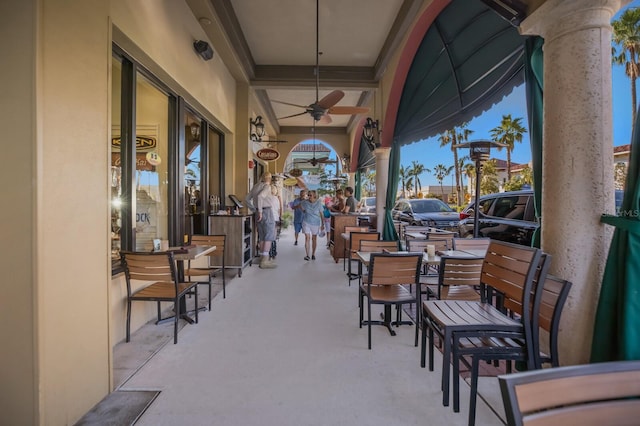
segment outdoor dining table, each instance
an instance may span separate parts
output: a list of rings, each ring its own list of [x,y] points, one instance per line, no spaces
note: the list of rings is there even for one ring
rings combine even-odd
[[[173,257],[176,262],[178,279],[179,282],[184,282],[184,260],[194,260],[206,255],[216,250],[216,246],[184,246],[182,247],[169,247],[169,251],[173,252]],[[186,307],[186,302],[183,296],[180,300],[180,306],[181,318],[191,324],[195,321],[188,315]]]

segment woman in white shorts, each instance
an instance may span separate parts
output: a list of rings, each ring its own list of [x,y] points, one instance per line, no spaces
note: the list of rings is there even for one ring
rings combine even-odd
[[[305,260],[315,260],[315,255],[317,244],[317,236],[320,232],[324,232],[323,209],[324,205],[323,201],[319,199],[316,191],[314,190],[308,191],[309,199],[301,201],[301,206],[303,210],[302,232],[305,234],[305,249],[306,253]]]

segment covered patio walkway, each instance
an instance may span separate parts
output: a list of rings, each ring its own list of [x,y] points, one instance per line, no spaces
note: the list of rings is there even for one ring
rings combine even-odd
[[[367,350],[367,330],[358,328],[357,286],[348,287],[341,263],[335,264],[321,241],[314,261],[304,261],[304,245],[293,246],[293,230],[284,230],[278,245],[278,269],[262,270],[255,265],[245,270],[241,278],[235,278],[227,285],[227,297],[215,296],[211,311],[201,312],[199,324],[182,328],[177,345],[166,344],[140,369],[116,390],[159,390],[160,394],[140,418],[136,425],[424,425],[467,425],[468,386],[462,386],[460,414],[441,404],[440,377],[440,359],[436,360],[436,371],[430,372],[419,367],[419,349],[413,346],[414,330],[412,326],[402,326],[393,338],[384,327],[373,326],[373,349]],[[496,378],[481,378],[476,425],[502,425],[502,406]]]

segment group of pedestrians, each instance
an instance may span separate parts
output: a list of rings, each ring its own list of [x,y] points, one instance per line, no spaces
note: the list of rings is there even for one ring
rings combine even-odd
[[[329,198],[324,202],[315,190],[301,189],[297,198],[291,202],[290,206],[294,213],[294,245],[298,245],[299,233],[303,233],[305,237],[305,261],[316,260],[317,238],[322,238],[327,234],[327,247],[329,247],[329,235],[331,212],[342,213],[356,212],[356,203],[351,186],[344,189],[338,189],[333,199]],[[259,182],[255,184],[247,196],[246,201],[249,208],[255,212],[256,227],[258,231],[259,247],[261,258],[259,267],[267,269],[276,268],[275,257],[275,243],[277,236],[276,224],[281,215],[282,202],[278,195],[278,190],[272,183],[272,174],[267,172],[263,174]]]
[[[324,219],[324,203],[318,196],[317,191],[302,189],[298,197],[290,204],[294,212],[294,226],[295,238],[294,245],[298,245],[298,238],[301,231],[305,236],[305,255],[304,259],[307,261],[316,259],[317,240],[318,234],[322,237],[326,234]]]

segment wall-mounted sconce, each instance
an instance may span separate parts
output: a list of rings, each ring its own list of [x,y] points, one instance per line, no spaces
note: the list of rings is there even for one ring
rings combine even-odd
[[[380,146],[378,140],[380,132],[379,125],[379,121],[377,120],[374,121],[371,117],[367,117],[363,129],[363,136],[368,146],[371,151]]]
[[[189,128],[191,133],[192,139],[192,140],[197,141],[199,140],[200,134],[200,124],[196,122],[194,122],[190,124]]]
[[[265,126],[262,122],[262,116],[257,116],[255,120],[250,119],[250,139],[255,142],[261,142],[265,134]]]
[[[341,159],[342,164],[342,168],[348,170],[350,163],[350,156],[351,155],[344,153]]]
[[[212,59],[214,54],[214,53],[211,47],[208,42],[202,40],[198,40],[193,43],[194,48],[199,55],[206,61]]]

